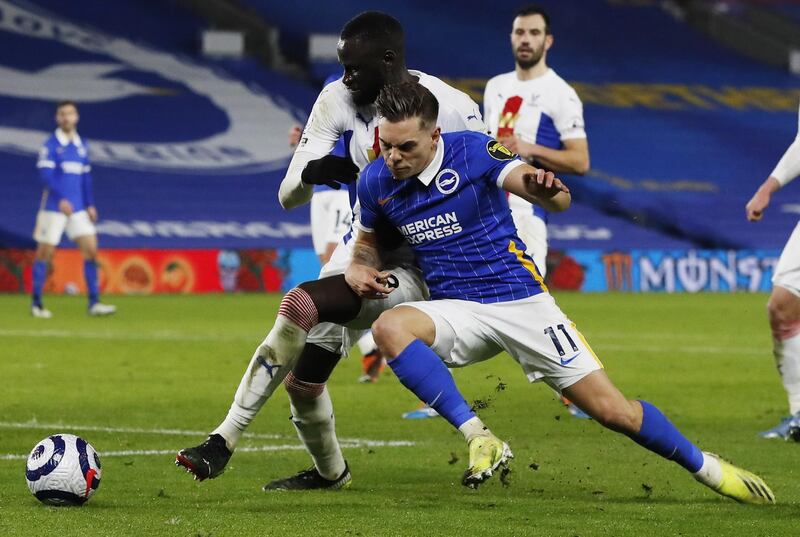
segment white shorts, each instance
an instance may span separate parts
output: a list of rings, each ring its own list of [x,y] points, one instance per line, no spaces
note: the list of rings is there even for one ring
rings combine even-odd
[[[527,247],[526,253],[533,258],[534,262],[542,277],[544,278],[546,274],[546,259],[548,250],[547,235],[547,227],[545,221],[541,218],[533,214],[529,203],[525,210],[512,206],[512,217],[519,236]]]
[[[382,313],[400,304],[407,302],[428,300],[429,296],[428,290],[420,271],[413,263],[413,254],[408,247],[403,247],[387,255],[386,262],[382,270],[387,270],[397,277],[399,285],[384,299],[363,299],[361,310],[355,319],[344,326],[331,323],[321,323],[314,326],[308,335],[307,342],[318,346],[332,352],[346,356],[353,345]],[[341,239],[329,262],[322,267],[319,278],[343,274],[350,262],[353,244],[356,240],[356,231],[346,245]]]
[[[352,218],[352,213],[350,205],[349,194],[345,188],[340,190],[327,190],[314,193],[310,204],[310,217],[313,247],[317,256],[326,253],[328,243],[338,243],[349,228]]]
[[[449,367],[460,367],[489,359],[502,351],[508,352],[522,367],[530,382],[542,380],[559,392],[592,372],[604,368],[575,325],[559,308],[550,294],[542,293],[522,300],[489,304],[449,299],[404,304],[421,310],[433,320],[436,331],[433,349]]]
[[[62,235],[65,230],[69,239],[74,241],[78,237],[89,235],[95,235],[96,231],[95,227],[88,215],[87,211],[83,210],[74,213],[68,217],[64,214],[58,211],[52,211],[40,210],[37,215],[36,224],[33,237],[36,242],[57,246],[60,242]]]
[[[798,223],[784,247],[778,262],[776,266],[772,280],[773,286],[779,286],[786,289],[800,298],[800,223]]]

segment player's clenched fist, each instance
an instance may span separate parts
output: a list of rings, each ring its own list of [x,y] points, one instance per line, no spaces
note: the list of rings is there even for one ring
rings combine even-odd
[[[763,218],[763,214],[770,202],[771,197],[770,193],[760,188],[753,196],[747,204],[746,207],[746,215],[748,220],[752,222],[759,221]]]

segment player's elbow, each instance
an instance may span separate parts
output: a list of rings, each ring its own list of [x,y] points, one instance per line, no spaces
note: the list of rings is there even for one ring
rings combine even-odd
[[[283,209],[288,210],[294,208],[294,205],[291,204],[288,199],[285,198],[279,195],[278,197],[279,201],[280,204]]]
[[[290,191],[284,187],[286,180],[283,181],[281,185],[278,192],[278,198],[279,202],[283,209],[290,210],[302,204],[298,201],[295,196],[292,196]]]

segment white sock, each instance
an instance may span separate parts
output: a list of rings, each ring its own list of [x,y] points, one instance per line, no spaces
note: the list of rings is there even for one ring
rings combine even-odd
[[[778,370],[789,399],[790,413],[794,415],[800,411],[800,333],[789,338],[782,340],[774,340],[774,346],[773,350]]]
[[[318,397],[308,397],[290,394],[292,421],[300,438],[311,456],[320,475],[326,479],[335,480],[344,472],[346,465],[335,431],[335,419],[333,413],[332,402],[326,386]]]
[[[471,418],[461,425],[458,429],[464,436],[464,437],[468,444],[475,436],[486,436],[491,434],[488,428],[476,415],[475,417]]]
[[[225,419],[211,434],[219,434],[225,438],[228,449],[234,450],[247,426],[252,422],[259,410],[281,384],[296,362],[306,342],[307,332],[285,317],[279,315],[273,328],[256,350],[240,382],[232,404]]]
[[[358,340],[357,344],[362,355],[366,355],[371,353],[377,350],[377,346],[372,335],[372,331],[368,331]]]
[[[722,467],[718,459],[715,457],[703,452],[704,461],[700,470],[693,474],[695,479],[708,486],[715,489],[722,483]]]

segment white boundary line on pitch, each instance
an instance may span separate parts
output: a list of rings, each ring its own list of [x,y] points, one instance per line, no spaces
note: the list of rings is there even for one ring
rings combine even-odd
[[[64,431],[90,431],[112,433],[124,433],[149,434],[171,436],[206,436],[208,432],[177,429],[152,429],[129,427],[107,427],[88,425],[49,424],[30,421],[31,422],[0,422],[0,428],[12,429]],[[412,447],[416,445],[414,441],[392,440],[375,440],[360,438],[340,438],[340,445],[345,448],[372,447]],[[281,451],[305,449],[301,444],[282,444],[251,447],[247,446],[236,448],[238,452]],[[104,452],[102,456],[162,455],[174,454],[176,450],[135,450],[127,451]],[[283,435],[256,433],[244,433],[243,438],[262,439],[285,439],[289,437]],[[28,455],[6,454],[0,454],[0,460],[11,460],[26,459]]]
[[[61,424],[62,423],[53,424],[41,423],[34,421],[27,422],[0,422],[0,428],[23,429],[77,430],[84,431],[91,431],[111,433],[123,433],[150,434],[172,436],[208,436],[208,431],[185,430],[179,429],[149,428],[123,427],[110,427],[87,425]],[[244,433],[243,437],[259,439],[280,439],[291,438],[285,435],[254,433]],[[357,441],[360,439],[351,439]]]
[[[109,451],[100,453],[102,458],[113,457],[150,456],[160,456],[169,455],[174,456],[176,452],[175,448],[170,450],[135,450]],[[304,450],[305,446],[298,444],[284,444],[282,445],[248,446],[237,448],[236,452],[266,452],[293,451]],[[414,446],[414,442],[402,441],[368,441],[368,443],[341,441],[341,447],[346,448],[373,447],[410,447]],[[0,460],[27,460],[28,455],[24,454],[0,454]]]

